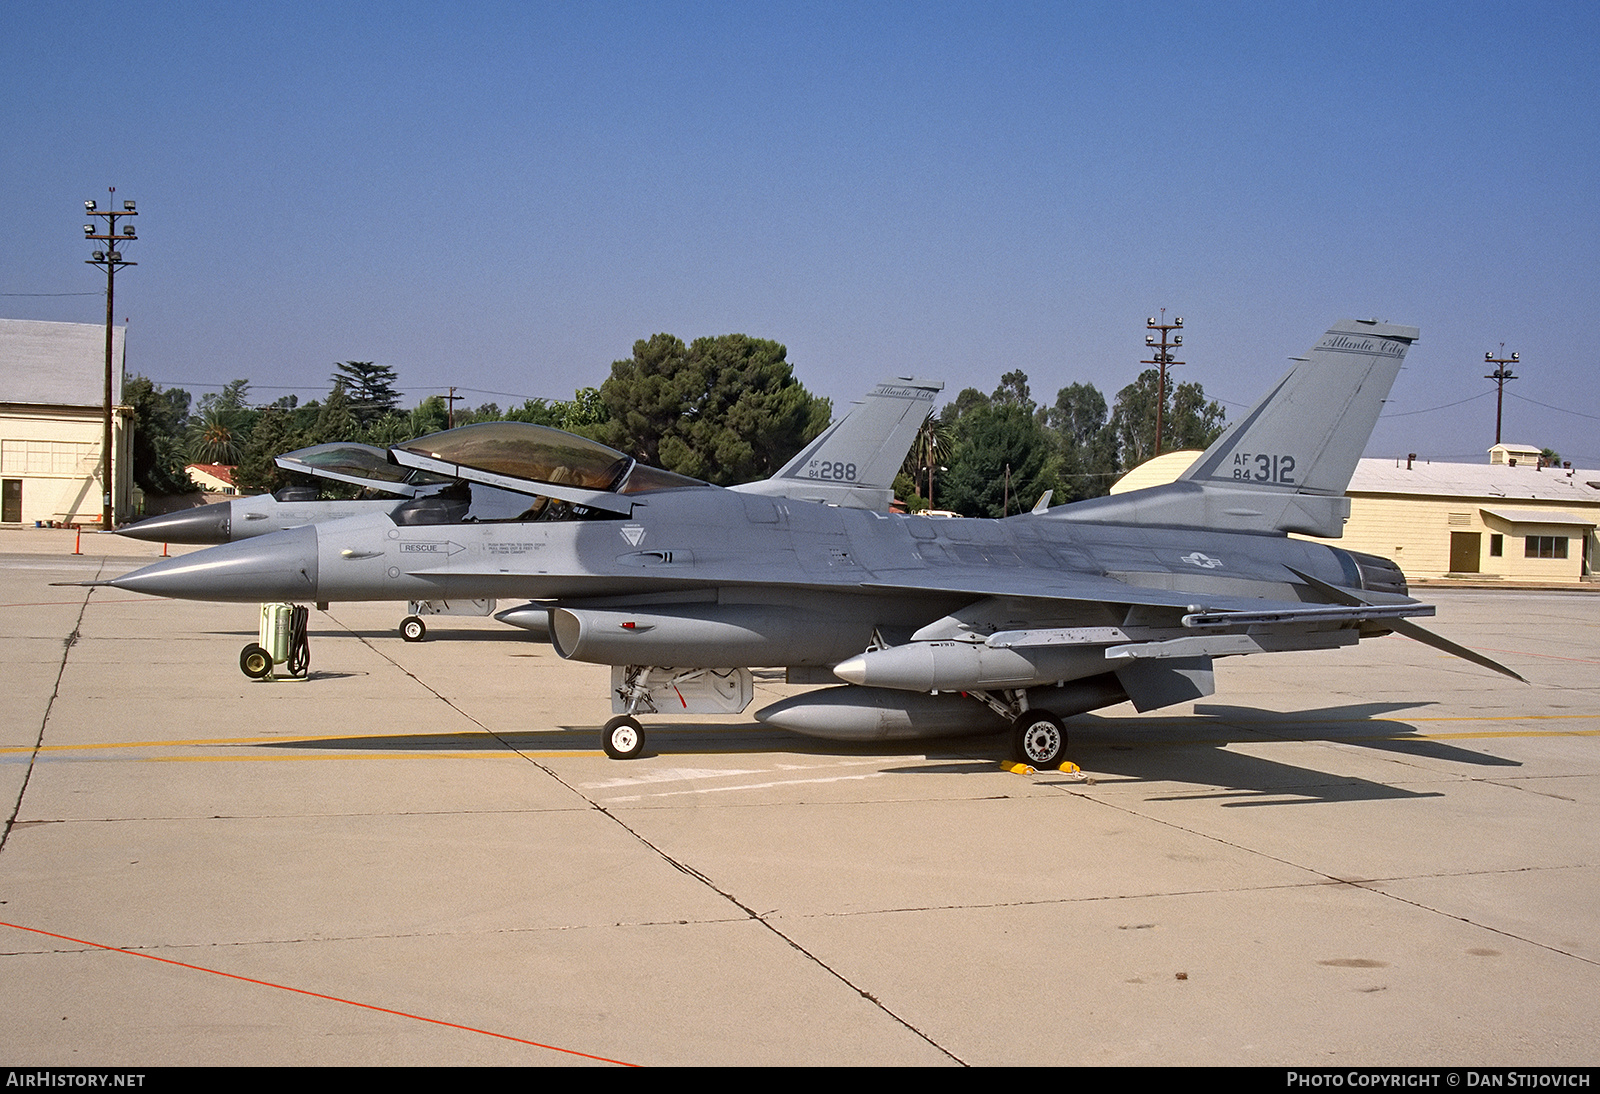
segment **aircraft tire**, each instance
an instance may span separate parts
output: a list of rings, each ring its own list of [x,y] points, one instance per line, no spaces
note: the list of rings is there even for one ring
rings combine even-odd
[[[407,616],[399,626],[399,631],[403,639],[408,642],[420,642],[425,638],[426,628],[424,622],[418,616]]]
[[[1040,770],[1057,768],[1064,761],[1068,740],[1066,731],[1060,719],[1045,711],[1029,711],[1018,717],[1013,723],[1010,735],[1014,759]]]
[[[240,655],[240,669],[247,677],[257,680],[262,679],[271,674],[274,664],[270,654],[258,644],[250,643],[243,648]]]
[[[607,721],[602,732],[602,745],[609,758],[620,760],[638,758],[644,751],[645,737],[643,727],[636,719],[628,715],[622,715]]]

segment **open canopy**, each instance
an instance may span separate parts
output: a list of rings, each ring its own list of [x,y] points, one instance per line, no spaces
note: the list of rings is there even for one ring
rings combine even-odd
[[[311,446],[279,455],[274,462],[283,469],[320,478],[349,483],[377,491],[407,497],[431,490],[452,481],[453,477],[396,465],[389,460],[387,450],[376,446],[351,442],[335,442]]]
[[[706,484],[696,480],[637,464],[633,458],[601,443],[550,427],[523,422],[502,421],[473,424],[426,436],[391,448],[387,457],[399,465],[532,495],[551,497],[576,504],[627,515],[632,506],[617,495]]]

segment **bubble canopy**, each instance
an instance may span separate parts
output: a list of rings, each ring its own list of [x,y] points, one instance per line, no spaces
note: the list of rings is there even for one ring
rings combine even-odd
[[[376,446],[351,442],[333,442],[291,451],[275,458],[276,465],[286,470],[347,483],[402,496],[412,496],[452,481],[451,477],[396,465],[389,460],[387,450]]]
[[[546,426],[521,422],[499,421],[473,424],[437,433],[389,448],[389,458],[397,464],[532,495],[545,496],[627,515],[632,505],[617,495],[675,487],[705,485],[696,480],[636,464],[634,458],[592,440]]]

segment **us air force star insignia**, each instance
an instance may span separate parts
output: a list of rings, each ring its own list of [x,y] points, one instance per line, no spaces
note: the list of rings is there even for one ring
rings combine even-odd
[[[644,527],[637,524],[626,524],[620,527],[620,533],[630,546],[637,547],[645,537],[646,531]]]
[[[1208,569],[1213,569],[1224,565],[1220,559],[1214,558],[1197,551],[1193,551],[1189,555],[1181,556],[1180,560],[1189,564]]]

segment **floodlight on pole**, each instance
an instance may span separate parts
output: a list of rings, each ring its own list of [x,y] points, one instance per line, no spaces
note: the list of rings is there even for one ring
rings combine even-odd
[[[137,215],[134,201],[124,200],[122,211],[99,211],[95,201],[85,200],[85,214],[106,219],[102,234],[97,233],[95,223],[84,225],[85,239],[106,242],[109,249],[94,251],[86,263],[101,267],[107,274],[103,400],[104,400],[101,475],[103,490],[101,528],[109,531],[114,525],[113,501],[114,497],[112,448],[113,442],[113,325],[115,273],[119,268],[138,264],[123,259],[121,252],[112,248],[137,239],[135,228],[131,223],[123,226],[121,234],[117,233],[118,219]],[[115,186],[108,189],[114,196]]]
[[[1183,319],[1179,316],[1169,323],[1165,320],[1165,309],[1162,307],[1160,323],[1153,317],[1147,318],[1147,329],[1160,332],[1159,342],[1155,334],[1147,334],[1145,344],[1153,349],[1152,358],[1139,363],[1159,366],[1158,396],[1156,409],[1155,456],[1161,456],[1167,367],[1186,363],[1175,359],[1170,350],[1182,344],[1182,335],[1171,336],[1170,332],[1183,329]]]
[[[1508,357],[1504,356],[1504,343],[1500,344],[1501,357],[1495,357],[1492,351],[1485,354],[1485,362],[1497,366],[1494,372],[1484,377],[1493,380],[1497,383],[1497,402],[1495,440],[1496,445],[1501,444],[1501,433],[1504,383],[1518,378],[1507,366],[1518,363],[1520,354],[1514,352]]]

